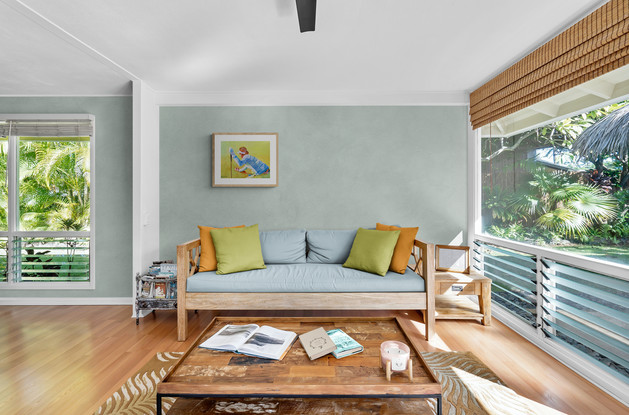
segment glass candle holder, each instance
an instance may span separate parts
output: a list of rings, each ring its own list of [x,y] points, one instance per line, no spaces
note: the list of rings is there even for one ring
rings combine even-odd
[[[387,341],[382,343],[380,348],[381,360],[383,368],[386,368],[387,362],[391,362],[391,371],[404,371],[407,369],[410,356],[410,348],[404,343],[396,341]]]

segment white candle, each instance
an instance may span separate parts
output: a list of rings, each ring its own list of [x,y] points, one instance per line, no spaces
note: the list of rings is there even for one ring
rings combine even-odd
[[[410,351],[406,345],[399,342],[390,341],[382,344],[381,351],[381,360],[382,358],[383,368],[389,360],[391,363],[391,371],[402,371],[406,370],[410,356]]]

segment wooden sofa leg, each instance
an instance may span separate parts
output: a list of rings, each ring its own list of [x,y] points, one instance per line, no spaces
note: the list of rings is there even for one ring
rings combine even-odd
[[[435,335],[435,327],[436,323],[434,310],[425,310],[424,314],[425,328],[425,336],[427,341],[431,341]]]
[[[182,342],[186,340],[188,335],[188,315],[187,310],[183,307],[178,307],[177,312],[177,317],[178,341]]]

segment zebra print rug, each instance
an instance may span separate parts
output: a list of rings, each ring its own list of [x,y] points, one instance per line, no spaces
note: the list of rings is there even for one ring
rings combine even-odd
[[[443,405],[443,415],[515,415],[527,415],[540,414],[557,415],[562,413],[520,396],[510,389],[471,352],[421,352],[422,356],[432,373],[442,385]],[[135,374],[128,379],[124,384],[95,411],[94,415],[128,414],[133,415],[156,415],[156,386],[162,379],[183,353],[171,352],[169,353],[158,353]],[[163,398],[163,415],[173,406],[175,398]],[[427,399],[435,414],[435,399]],[[239,412],[232,409],[224,412]]]
[[[163,353],[158,353],[137,372],[133,375],[110,397],[94,412],[94,415],[111,415],[115,414],[136,415],[156,415],[156,386],[165,376],[168,371],[178,360],[184,354],[180,352],[165,352]],[[163,415],[171,407],[176,398],[163,398]]]
[[[471,352],[422,352],[421,354],[429,369],[441,384],[443,400],[442,407],[443,415],[530,415],[539,414],[558,415],[562,413],[516,394],[513,390],[509,389],[500,378],[487,367]]]

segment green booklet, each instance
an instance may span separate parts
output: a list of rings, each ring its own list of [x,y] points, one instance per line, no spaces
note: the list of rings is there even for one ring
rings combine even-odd
[[[327,331],[327,333],[330,337],[337,347],[332,353],[334,357],[338,359],[351,355],[362,352],[364,349],[362,345],[361,345],[348,335],[340,329],[335,329]]]

